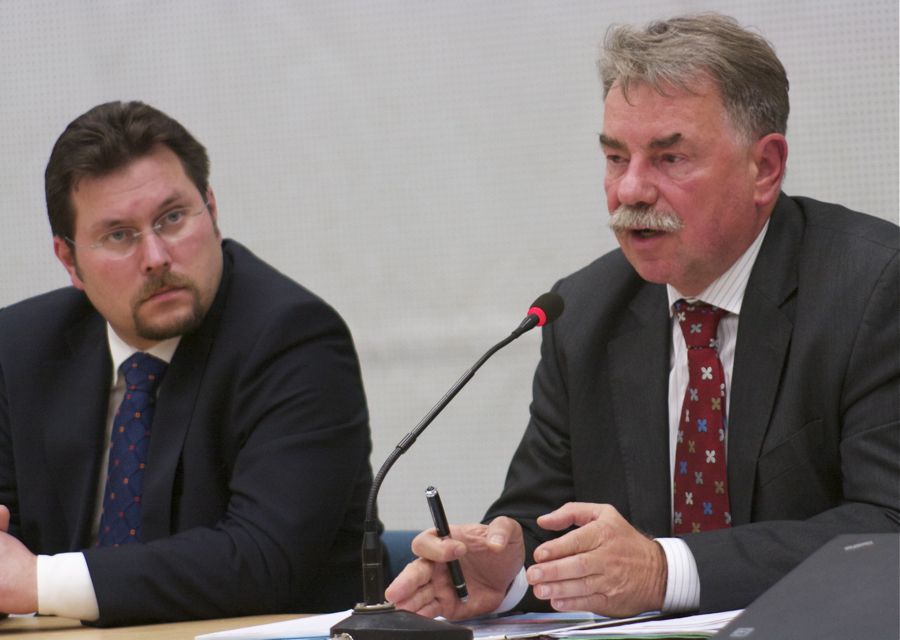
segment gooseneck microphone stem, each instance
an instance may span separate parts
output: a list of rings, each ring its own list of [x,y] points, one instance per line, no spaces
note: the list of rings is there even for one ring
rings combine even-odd
[[[377,514],[377,496],[386,475],[399,458],[413,445],[419,436],[492,355],[529,330],[555,320],[563,311],[563,300],[553,292],[539,296],[521,323],[511,334],[492,347],[456,381],[442,398],[398,444],[384,462],[373,480],[366,506],[362,553],[363,587],[364,602],[357,605],[351,616],[331,628],[332,638],[354,638],[358,640],[395,640],[409,638],[426,638],[430,640],[469,640],[473,637],[470,630],[444,622],[430,619],[405,611],[398,611],[384,600],[383,561]]]
[[[370,490],[366,507],[363,553],[364,574],[363,579],[365,605],[379,605],[384,601],[383,568],[381,560],[381,550],[376,513],[377,496],[386,474],[396,462],[415,442],[420,435],[469,381],[483,364],[498,351],[538,324],[539,320],[536,316],[529,314],[511,334],[492,347],[471,367],[457,380],[445,394],[407,435],[397,445],[382,465],[374,480]]]

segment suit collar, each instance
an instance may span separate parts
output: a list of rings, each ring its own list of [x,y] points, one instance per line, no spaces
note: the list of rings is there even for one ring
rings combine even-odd
[[[181,340],[181,336],[164,340],[155,344],[151,348],[144,350],[139,350],[125,342],[119,337],[107,322],[106,329],[107,339],[110,347],[114,376],[124,362],[135,353],[139,351],[143,351],[152,355],[168,364],[170,363],[177,347]]]

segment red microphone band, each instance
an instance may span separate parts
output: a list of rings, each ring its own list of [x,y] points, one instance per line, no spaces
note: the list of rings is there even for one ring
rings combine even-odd
[[[540,307],[534,306],[527,311],[529,312],[525,315],[535,315],[538,319],[538,326],[543,326],[547,321],[547,317],[544,311]]]

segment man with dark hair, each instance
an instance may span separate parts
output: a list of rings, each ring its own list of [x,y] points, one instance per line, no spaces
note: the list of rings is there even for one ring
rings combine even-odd
[[[648,610],[708,612],[744,607],[827,540],[841,533],[897,531],[900,520],[900,358],[898,228],[891,223],[837,206],[781,193],[787,155],[788,82],[783,67],[767,42],[723,15],[703,14],[653,23],[646,28],[618,27],[609,31],[600,68],[606,105],[600,142],[606,158],[605,187],[612,228],[621,247],[556,284],[568,311],[544,331],[529,424],[511,464],[503,493],[487,513],[484,524],[455,526],[452,540],[422,532],[412,544],[417,555],[386,592],[400,608],[455,619],[509,609],[589,610],[618,617]],[[460,558],[470,593],[466,604],[457,599],[444,562]]]
[[[328,304],[219,233],[217,200],[208,182],[209,163],[204,147],[173,119],[146,104],[114,102],[97,106],[73,121],[56,142],[46,169],[46,193],[55,252],[74,284],[0,310],[0,611],[63,615],[105,625],[280,612],[337,610],[359,600],[363,510],[371,479],[368,416],[357,358],[347,326]]]

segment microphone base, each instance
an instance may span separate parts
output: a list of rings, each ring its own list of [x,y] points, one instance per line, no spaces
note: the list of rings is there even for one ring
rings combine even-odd
[[[446,622],[424,617],[407,611],[397,610],[392,604],[384,603],[380,605],[357,604],[351,615],[332,627],[330,631],[332,640],[394,640],[417,639],[442,640],[473,640],[473,632],[469,629]]]

